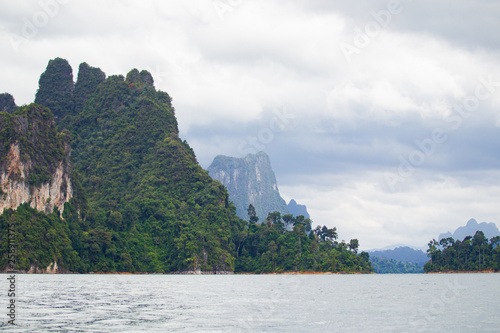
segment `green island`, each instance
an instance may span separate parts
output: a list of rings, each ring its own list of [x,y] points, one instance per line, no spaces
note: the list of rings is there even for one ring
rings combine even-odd
[[[172,99],[167,93],[156,90],[150,72],[133,69],[126,76],[116,75],[107,77],[101,70],[84,63],[80,65],[76,84],[69,64],[64,58],[50,60],[45,72],[41,75],[35,103],[17,108],[10,96],[3,95],[0,116],[0,174],[4,175],[0,188],[0,204],[5,208],[0,216],[0,270],[23,272],[63,272],[200,273],[267,273],[312,272],[372,273],[367,252],[358,253],[359,243],[357,239],[339,242],[336,228],[312,227],[312,221],[301,216],[282,215],[278,212],[271,213],[260,222],[253,206],[248,206],[248,221],[239,218],[224,186],[210,177],[200,166],[191,147],[180,138]],[[37,194],[31,201],[9,207],[18,197]],[[14,266],[9,260],[12,253],[16,255]]]
[[[427,251],[430,261],[423,266],[426,273],[445,272],[496,272],[500,271],[500,235],[488,240],[482,231],[477,231],[474,236],[467,236],[462,241],[453,239],[452,237],[443,238],[439,242],[434,239],[427,243],[429,247]]]

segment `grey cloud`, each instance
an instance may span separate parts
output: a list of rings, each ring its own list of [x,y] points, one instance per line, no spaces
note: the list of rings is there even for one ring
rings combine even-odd
[[[414,34],[425,34],[445,40],[452,44],[469,49],[475,49],[480,48],[492,50],[500,50],[500,40],[495,32],[500,31],[500,3],[495,0],[468,1],[464,0],[445,0],[441,1],[423,0],[414,1],[410,0],[399,0],[401,12],[392,16],[387,29]],[[350,18],[351,28],[357,26],[363,29],[367,22],[374,20],[371,12],[379,12],[388,8],[389,1],[378,0],[374,1],[368,0],[362,0],[354,2],[348,2],[340,0],[318,0],[316,1],[303,1],[302,5],[305,10],[310,10],[320,13],[326,11],[340,12]]]
[[[391,172],[396,174],[403,160],[420,172],[433,172],[439,174],[451,174],[459,172],[498,169],[500,165],[500,156],[492,152],[500,152],[500,128],[484,123],[465,125],[455,131],[442,127],[447,124],[443,120],[427,121],[414,115],[398,118],[399,126],[392,126],[372,120],[358,120],[355,125],[338,123],[332,131],[323,130],[318,133],[318,128],[328,128],[327,124],[336,121],[332,119],[319,119],[309,120],[303,115],[299,115],[294,124],[282,132],[276,133],[271,143],[261,145],[270,156],[275,170],[287,184],[296,183],[296,177],[314,174],[344,174],[370,172]],[[219,143],[224,142],[223,154],[239,155],[238,146],[250,136],[257,137],[262,128],[266,128],[266,122],[256,122],[244,124],[228,123],[224,125],[219,122],[208,127],[193,127],[184,135],[189,142],[209,142],[215,138]],[[433,131],[437,129],[442,129],[446,139],[442,142],[433,142]],[[214,156],[204,154],[198,156],[203,166],[208,166]],[[424,157],[423,163],[411,164],[411,158],[413,151]],[[194,149],[207,153],[207,149]]]

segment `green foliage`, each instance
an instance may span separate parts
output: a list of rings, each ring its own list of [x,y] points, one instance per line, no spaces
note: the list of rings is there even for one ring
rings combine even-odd
[[[154,81],[150,73],[149,72],[144,70],[140,72],[136,69],[134,68],[128,73],[125,81],[132,87],[137,87],[139,88],[147,86],[150,87],[154,87]]]
[[[352,248],[348,250],[349,246],[345,242],[337,243],[336,228],[318,227],[312,231],[310,219],[306,219],[302,216],[294,217],[289,213],[282,218],[279,212],[269,213],[265,221],[260,224],[244,221],[232,232],[237,256],[235,271],[240,272],[268,273],[275,272],[306,271],[327,272],[368,273],[374,271],[370,265],[368,253],[364,252],[357,254],[357,240],[351,240]],[[249,206],[249,215],[251,220],[255,221],[255,216]]]
[[[84,239],[93,239],[90,230],[101,230],[113,233],[110,244],[95,242],[81,249],[85,260],[91,270],[164,271],[203,270],[233,270],[234,266],[230,236],[231,224],[238,220],[229,204],[226,189],[212,179],[198,164],[192,150],[186,142],[179,139],[176,119],[169,94],[154,90],[152,77],[147,71],[132,70],[125,79],[121,76],[111,76],[97,86],[94,93],[89,96],[81,112],[73,118],[68,126],[73,138],[73,160],[84,190],[87,194],[88,209]],[[109,255],[113,255],[113,260],[109,261]]]
[[[0,217],[0,247],[0,267],[7,267],[8,261],[8,228],[13,229],[14,240],[13,244],[16,252],[16,269],[21,270],[28,270],[32,267],[37,267],[43,269],[47,268],[50,263],[56,262],[61,266],[71,271],[81,271],[81,261],[77,252],[73,249],[71,241],[69,237],[70,232],[67,221],[61,219],[57,213],[46,214],[38,211],[32,208],[27,203],[20,206],[15,210],[10,209],[5,211]]]
[[[374,269],[374,272],[381,274],[395,274],[418,273],[423,273],[423,265],[418,263],[404,262],[392,259],[382,258],[370,256],[370,260],[371,264]]]
[[[105,73],[98,68],[91,67],[86,62],[80,64],[78,74],[77,80],[74,89],[74,96],[75,114],[82,112],[84,105],[89,97],[96,91],[98,85],[104,81],[106,76]]]
[[[428,256],[432,259],[424,265],[425,272],[454,271],[476,271],[489,270],[500,271],[500,247],[497,245],[500,244],[500,237],[495,237],[489,240],[484,235],[483,231],[477,231],[474,237],[468,236],[461,241],[459,240],[455,241],[452,237],[442,239],[438,242],[434,239],[429,242]]]
[[[250,224],[254,224],[258,222],[258,218],[256,213],[255,208],[251,203],[248,207],[247,212],[248,212],[249,222]]]
[[[35,103],[43,105],[51,110],[56,120],[61,120],[68,115],[71,115],[74,111],[74,107],[73,88],[74,90],[72,69],[67,60],[60,58],[55,58],[57,59],[50,60],[45,72],[41,76],[39,82],[39,88],[36,94]]]
[[[3,170],[7,162],[9,149],[11,144],[15,139],[15,130],[13,116],[5,112],[0,112],[0,168]]]
[[[7,93],[4,93],[0,94],[0,112],[2,112],[13,113],[17,108],[13,96]]]

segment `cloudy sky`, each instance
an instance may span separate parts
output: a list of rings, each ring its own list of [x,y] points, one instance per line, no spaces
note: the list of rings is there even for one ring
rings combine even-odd
[[[359,1],[311,0],[284,1],[274,0],[109,1],[50,0],[29,1],[0,0],[0,92],[11,92],[18,105],[33,102],[39,79],[50,58],[61,57],[68,59],[75,73],[81,61],[100,68],[108,75],[125,74],[132,68],[149,70],[154,75],[156,87],[172,95],[182,137],[193,147],[202,166],[206,168],[217,154],[241,157],[263,149],[270,156],[282,196],[307,205],[314,223],[337,228],[341,239],[359,238],[362,249],[379,248],[396,243],[424,248],[429,240],[448,230],[452,231],[474,217],[479,221],[500,223],[500,19],[500,2],[496,0],[425,0]]]

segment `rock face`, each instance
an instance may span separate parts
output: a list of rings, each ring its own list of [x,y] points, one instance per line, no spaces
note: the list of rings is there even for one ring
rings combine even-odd
[[[278,211],[282,214],[288,214],[288,208],[285,201],[281,198],[274,173],[272,169],[269,157],[263,152],[256,154],[250,154],[243,158],[237,158],[220,155],[216,157],[208,169],[210,177],[221,182],[228,190],[230,200],[234,202],[239,218],[248,219],[247,210],[250,203],[255,207],[260,223],[264,220],[270,212]]]
[[[310,216],[307,210],[307,207],[304,205],[297,204],[297,202],[293,199],[292,198],[288,204],[288,209],[291,215],[296,216],[302,215],[306,218],[310,218]]]
[[[73,192],[70,174],[69,156],[70,154],[69,137],[58,133],[55,129],[52,115],[48,109],[32,104],[17,111],[11,115],[0,117],[0,131],[2,138],[0,165],[0,212],[10,208],[14,209],[23,203],[30,202],[30,206],[40,211],[48,213],[52,212],[55,206],[62,213],[64,206],[73,196]]]
[[[3,194],[0,200],[0,211],[10,208],[14,209],[26,202],[31,202],[30,206],[38,210],[48,213],[52,212],[55,206],[61,213],[64,208],[64,203],[69,201],[73,194],[70,177],[64,166],[62,160],[58,165],[49,182],[43,183],[39,187],[30,186],[25,180],[31,168],[31,162],[23,163],[20,158],[20,153],[19,144],[15,144],[10,147],[8,157],[9,163],[6,169],[0,172],[0,184]]]
[[[28,271],[25,273],[31,274],[35,273],[36,274],[51,274],[64,273],[65,271],[66,270],[61,270],[58,266],[57,262],[51,262],[47,268],[40,268],[37,266],[32,265]]]

